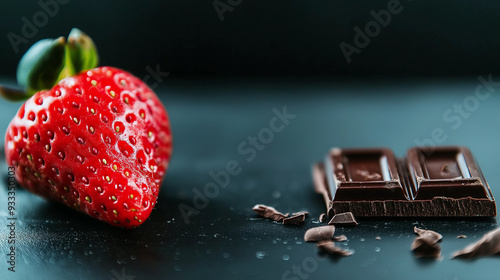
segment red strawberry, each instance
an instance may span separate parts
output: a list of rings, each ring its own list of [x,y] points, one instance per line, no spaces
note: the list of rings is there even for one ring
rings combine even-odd
[[[37,92],[23,104],[7,129],[5,145],[7,164],[16,167],[16,177],[19,183],[32,192],[63,203],[82,212],[111,224],[131,228],[138,226],[147,219],[156,203],[162,179],[166,171],[172,148],[172,137],[167,112],[153,91],[137,78],[122,70],[109,67],[100,67],[63,79],[50,90]]]

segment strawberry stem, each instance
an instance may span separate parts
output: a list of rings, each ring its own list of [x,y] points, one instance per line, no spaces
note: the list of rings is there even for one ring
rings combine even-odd
[[[1,96],[5,99],[11,101],[20,101],[25,100],[31,96],[24,91],[17,89],[7,87],[0,85],[0,96]]]
[[[30,97],[37,92],[43,90],[50,89],[61,80],[76,74],[82,71],[97,67],[98,63],[98,55],[97,50],[91,38],[78,29],[73,28],[70,33],[67,41],[63,36],[56,39],[44,39],[37,42],[24,54],[19,63],[17,70],[17,81],[20,87],[24,88],[24,91],[10,88],[0,85],[0,95],[8,100],[15,101],[24,100]]]

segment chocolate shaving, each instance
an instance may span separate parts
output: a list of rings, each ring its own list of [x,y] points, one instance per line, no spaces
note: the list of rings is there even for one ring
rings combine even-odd
[[[430,230],[426,230],[418,228],[415,225],[414,230],[414,231],[418,236],[423,238],[427,240],[428,242],[429,243],[434,244],[441,240],[442,239],[442,235],[434,231]]]
[[[322,213],[319,217],[319,221],[321,222],[325,222],[327,220],[327,216],[326,213]]]
[[[298,225],[305,221],[305,216],[309,214],[309,213],[305,211],[300,211],[302,212],[293,213],[291,217],[285,218],[283,220],[283,224],[290,225]]]
[[[454,253],[452,258],[464,258],[468,259],[475,258],[483,256],[489,256],[494,255],[500,253],[500,228],[491,231],[487,233],[478,241],[474,243],[469,245],[462,250],[458,251]]]
[[[284,214],[278,211],[274,208],[266,205],[258,204],[253,207],[253,210],[259,215],[265,218],[267,218],[280,222],[282,221],[290,215],[288,213]]]
[[[293,213],[292,216],[305,215],[309,215],[309,212],[305,211],[298,211],[300,212]]]
[[[458,234],[457,239],[464,239],[468,237],[465,235],[459,235]]]
[[[324,226],[312,228],[306,231],[305,235],[304,236],[304,240],[307,242],[313,242],[325,240],[331,240],[335,231],[335,226],[330,225],[328,226]]]
[[[439,258],[441,252],[441,248],[438,242],[442,239],[442,235],[434,231],[421,229],[414,227],[414,232],[418,235],[415,239],[412,245],[411,249],[414,253],[416,257]]]
[[[342,235],[338,236],[334,236],[332,239],[337,242],[340,242],[347,241],[347,237],[345,235]]]
[[[318,242],[317,247],[319,249],[323,252],[327,253],[331,255],[344,256],[349,256],[353,253],[351,252],[338,247],[336,247],[334,242],[330,240],[323,240],[325,241]]]
[[[358,225],[358,224],[353,215],[351,212],[345,212],[343,213],[335,214],[333,218],[330,220],[328,224],[330,225],[345,226],[354,226]]]

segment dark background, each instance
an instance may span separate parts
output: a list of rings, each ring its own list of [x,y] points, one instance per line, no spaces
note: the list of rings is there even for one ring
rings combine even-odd
[[[378,11],[387,8],[387,0],[323,1],[272,1],[244,0],[232,10],[224,13],[224,21],[220,20],[211,0],[141,1],[79,1],[71,0],[66,4],[58,4],[60,10],[46,22],[26,44],[19,45],[19,52],[15,53],[7,37],[9,31],[22,36],[23,16],[33,23],[33,15],[43,9],[34,1],[3,1],[0,7],[0,54],[1,62],[0,75],[14,75],[18,60],[31,44],[42,38],[67,36],[72,27],[78,27],[93,37],[99,49],[103,65],[111,65],[125,69],[139,76],[146,75],[145,66],[155,67],[158,63],[163,71],[169,71],[173,77],[303,77],[318,76],[328,78],[352,76],[397,76],[423,77],[476,75],[482,73],[500,73],[500,37],[498,33],[500,3],[493,1],[417,1],[401,0],[402,12],[393,16],[387,28],[381,28],[380,32],[360,54],[353,54],[351,64],[347,63],[339,47],[340,42],[353,43],[356,25],[364,30],[365,24],[373,20],[370,10]],[[51,0],[41,0],[45,3]]]

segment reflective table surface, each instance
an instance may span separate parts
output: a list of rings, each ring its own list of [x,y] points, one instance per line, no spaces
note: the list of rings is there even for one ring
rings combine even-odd
[[[174,153],[155,208],[149,220],[137,229],[129,230],[113,227],[57,204],[49,202],[20,188],[16,189],[15,252],[15,272],[9,271],[10,234],[7,199],[8,169],[2,154],[0,169],[0,279],[254,279],[497,279],[499,257],[490,257],[469,261],[450,259],[453,252],[462,248],[497,226],[498,218],[484,219],[358,219],[359,226],[349,228],[337,227],[336,235],[345,234],[349,240],[336,244],[355,253],[343,258],[328,257],[318,254],[315,244],[303,242],[303,235],[308,228],[319,226],[318,216],[326,210],[322,197],[314,192],[311,176],[311,165],[322,158],[333,147],[388,147],[401,157],[409,147],[417,145],[462,145],[470,149],[481,167],[495,197],[500,198],[500,109],[500,87],[491,87],[491,93],[484,87],[476,91],[480,83],[475,77],[449,81],[351,82],[344,83],[283,81],[275,82],[224,81],[220,82],[165,81],[157,90],[169,113],[174,137]],[[414,225],[442,233],[442,258],[438,260],[416,259],[410,250]],[[259,203],[270,205],[285,213],[306,210],[311,212],[302,226],[287,226],[258,217],[250,208]],[[0,130],[4,132],[21,103],[0,102]],[[457,239],[457,235],[466,235],[467,239]]]

